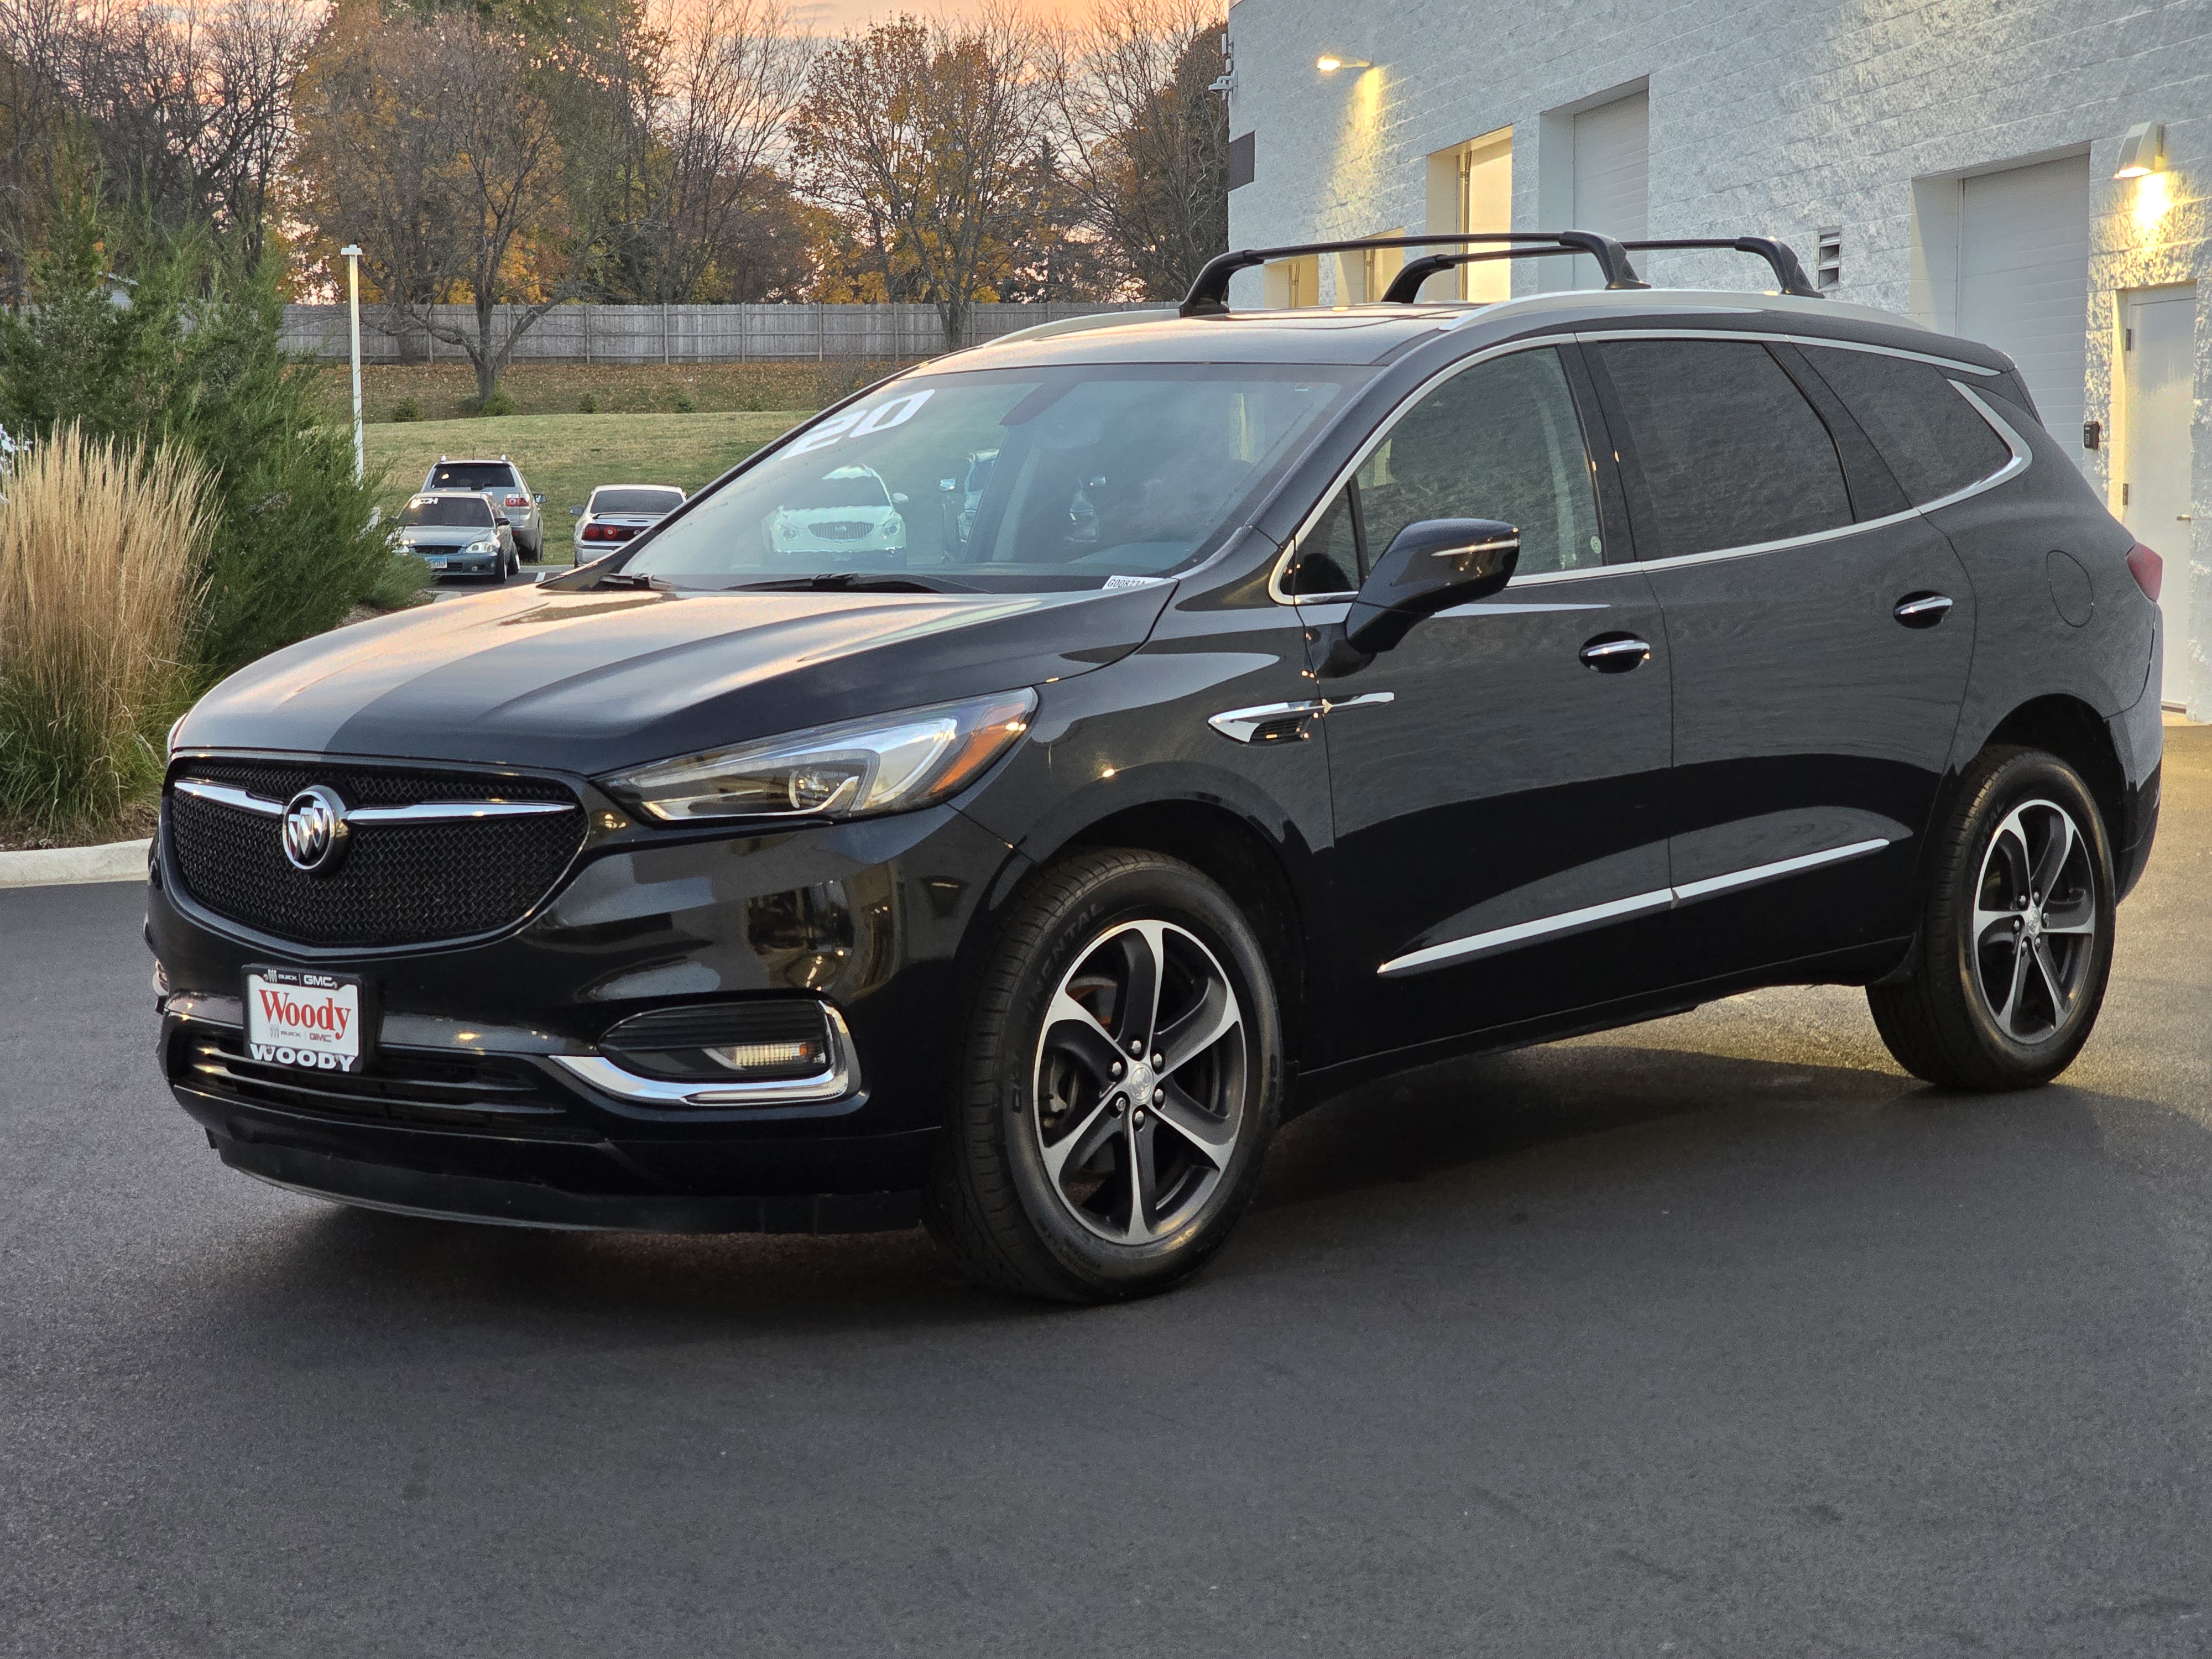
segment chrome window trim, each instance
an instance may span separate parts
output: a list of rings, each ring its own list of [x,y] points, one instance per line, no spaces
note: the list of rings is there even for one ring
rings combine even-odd
[[[1861,351],[1923,362],[1947,371],[1995,378],[2001,372],[1941,356],[1859,342],[1787,333],[1735,330],[1636,329],[1550,335],[1507,343],[1456,362],[1417,387],[1329,484],[1316,507],[1286,544],[1269,577],[1268,595],[1279,605],[1310,605],[1351,599],[1357,590],[1293,597],[1282,586],[1302,544],[1340,490],[1396,423],[1437,384],[1468,368],[1514,351],[1564,343],[1590,344],[1627,339],[1747,340]],[[1771,542],[1563,571],[1532,573],[1510,579],[1508,587],[1590,580],[1632,569],[1663,569],[1736,559],[1813,544],[1906,521],[1956,504],[2016,477],[2031,464],[2032,452],[2024,439],[1972,388],[1951,379],[1952,386],[1992,426],[2011,453],[2011,460],[1988,477],[1923,505],[1883,516]]]
[[[1893,844],[1891,837],[1875,837],[1522,922],[1438,943],[1385,961],[1376,970],[1379,976],[1399,976],[1636,915],[1668,908],[1871,854]]]
[[[849,1031],[838,1010],[825,1001],[822,1006],[829,1033],[830,1061],[823,1070],[808,1078],[762,1082],[720,1084],[695,1079],[681,1081],[647,1078],[622,1067],[602,1054],[546,1056],[580,1080],[600,1091],[631,1103],[658,1108],[793,1105],[816,1103],[843,1097],[856,1091],[856,1070]]]
[[[446,822],[484,818],[541,815],[580,810],[575,803],[552,801],[485,801],[421,802],[404,806],[348,808],[343,816],[349,824],[366,824]],[[179,779],[171,786],[173,790],[262,816],[279,818],[285,813],[288,803],[257,795],[240,788],[187,777]]]

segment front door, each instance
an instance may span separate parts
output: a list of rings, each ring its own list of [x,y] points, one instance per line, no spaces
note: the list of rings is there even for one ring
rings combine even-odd
[[[1459,607],[1417,624],[1401,644],[1358,672],[1322,682],[1335,827],[1331,872],[1339,946],[1332,962],[1338,1057],[1367,1054],[1547,1016],[1648,988],[1665,970],[1636,932],[1668,902],[1665,841],[1657,805],[1668,764],[1670,710],[1662,622],[1644,576],[1631,563],[1608,563],[1583,432],[1559,353],[1540,347],[1480,362],[1437,386],[1388,430],[1302,545],[1297,592],[1348,587],[1409,521],[1476,516],[1514,523],[1522,537],[1519,575],[1495,600]],[[1301,604],[1313,623],[1340,620],[1344,606]]]
[[[1726,975],[1909,933],[1912,875],[1957,726],[1974,641],[1973,594],[1948,540],[1905,506],[1885,468],[1866,483],[1847,479],[1832,418],[1876,469],[1863,434],[1802,362],[1755,342],[1680,338],[1613,341],[1591,349],[1619,424],[1638,544],[1664,615],[1675,698],[1670,873],[1676,896],[1673,951],[1686,978]]]
[[[2120,473],[2123,521],[2136,539],[2159,553],[2166,564],[2160,603],[2164,617],[2164,702],[2201,715],[2212,700],[2212,689],[2192,684],[2195,619],[2191,617],[2193,487],[2191,425],[2194,411],[2194,337],[2197,301],[2194,284],[2142,291],[2128,296],[2123,313],[2124,429]]]

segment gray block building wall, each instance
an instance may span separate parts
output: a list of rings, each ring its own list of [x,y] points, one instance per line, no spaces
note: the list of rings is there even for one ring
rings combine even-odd
[[[1230,13],[1231,137],[1249,137],[1248,179],[1231,191],[1231,245],[1249,246],[1432,228],[1559,228],[1594,215],[1615,220],[1588,228],[1656,237],[1769,234],[1792,243],[1810,270],[1827,249],[1830,292],[1946,330],[2010,333],[2013,319],[1990,317],[1959,263],[1978,212],[2038,162],[2061,181],[2087,171],[2085,284],[2018,303],[2080,317],[2078,369],[2063,350],[2039,372],[2045,422],[2072,442],[2084,473],[2122,513],[2129,410],[2156,408],[2185,422],[2183,510],[2145,538],[2167,559],[2168,700],[2212,718],[2212,539],[2196,528],[2212,478],[2212,0],[1936,0],[1932,4],[1856,0],[1589,0],[1585,4],[1419,0],[1356,12],[1313,0],[1237,0]],[[2195,285],[2185,409],[2130,401],[2125,382],[2133,307],[2146,298],[2188,299]],[[1268,303],[1345,303],[1378,286],[1374,275],[1328,258],[1267,276]],[[1645,255],[1644,275],[1666,286],[1766,287],[1765,268],[1736,255]],[[1488,266],[1474,298],[1591,282],[1549,258]],[[2142,121],[2163,126],[2164,168],[2145,178],[2115,179],[2124,133]],[[1608,156],[1607,131],[1635,121],[1639,94],[1647,135],[1640,157]],[[1231,303],[1260,303],[1262,279],[1245,275]],[[1449,276],[1424,293],[1449,295]]]

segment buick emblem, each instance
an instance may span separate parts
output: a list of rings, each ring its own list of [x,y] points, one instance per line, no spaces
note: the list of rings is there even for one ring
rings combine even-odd
[[[307,872],[323,872],[333,867],[344,847],[349,830],[344,804],[339,796],[327,787],[318,785],[303,789],[286,805],[282,822],[282,835],[286,858],[296,868]]]

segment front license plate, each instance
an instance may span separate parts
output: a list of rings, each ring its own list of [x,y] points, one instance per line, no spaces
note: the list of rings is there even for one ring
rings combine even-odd
[[[448,562],[444,556],[429,556],[426,557],[427,565],[434,569],[443,569]]]
[[[246,974],[246,1037],[249,1054],[256,1060],[319,1070],[359,1072],[364,1065],[364,981],[357,975],[278,968],[253,968]]]

